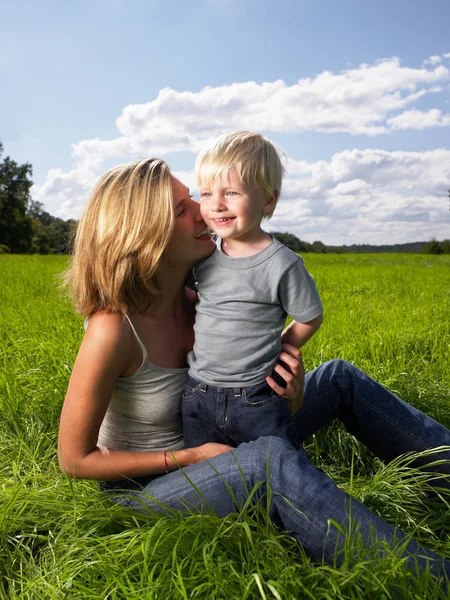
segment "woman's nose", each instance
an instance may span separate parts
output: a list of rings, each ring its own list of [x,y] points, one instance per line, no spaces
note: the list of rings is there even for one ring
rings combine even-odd
[[[196,221],[202,221],[203,219],[201,215],[200,208],[200,204],[197,202],[193,200],[192,203],[192,209],[194,217]]]

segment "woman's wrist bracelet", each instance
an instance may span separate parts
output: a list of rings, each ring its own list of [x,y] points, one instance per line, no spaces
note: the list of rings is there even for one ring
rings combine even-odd
[[[169,473],[167,458],[167,451],[164,451],[164,461],[165,473]]]

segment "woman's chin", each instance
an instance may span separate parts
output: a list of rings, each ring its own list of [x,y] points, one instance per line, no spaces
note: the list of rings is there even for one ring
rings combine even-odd
[[[197,241],[199,245],[198,247],[202,254],[201,258],[199,260],[206,257],[211,255],[215,251],[216,245],[214,241],[211,237],[211,235],[206,236],[198,239]]]

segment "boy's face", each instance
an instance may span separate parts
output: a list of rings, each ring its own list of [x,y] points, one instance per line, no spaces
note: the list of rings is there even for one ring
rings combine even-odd
[[[264,193],[258,185],[253,183],[244,183],[234,169],[222,174],[215,179],[210,186],[200,184],[200,208],[202,216],[207,225],[223,239],[238,239],[242,241],[250,240],[261,231],[261,221],[264,213],[270,213],[273,209],[273,202],[267,200]]]

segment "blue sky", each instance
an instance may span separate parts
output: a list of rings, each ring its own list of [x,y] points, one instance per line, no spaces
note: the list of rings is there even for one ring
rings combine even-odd
[[[193,0],[189,3],[172,0],[17,1],[11,4],[1,0],[0,46],[0,137],[7,155],[34,165],[33,197],[43,202],[49,211],[65,218],[78,216],[94,180],[110,166],[144,155],[161,155],[188,185],[194,186],[192,171],[196,152],[222,132],[237,129],[256,129],[266,134],[289,154],[288,175],[280,204],[268,228],[291,231],[309,242],[319,238],[326,243],[399,242],[450,236],[447,190],[450,186],[450,2],[446,0],[373,1],[349,0]]]

